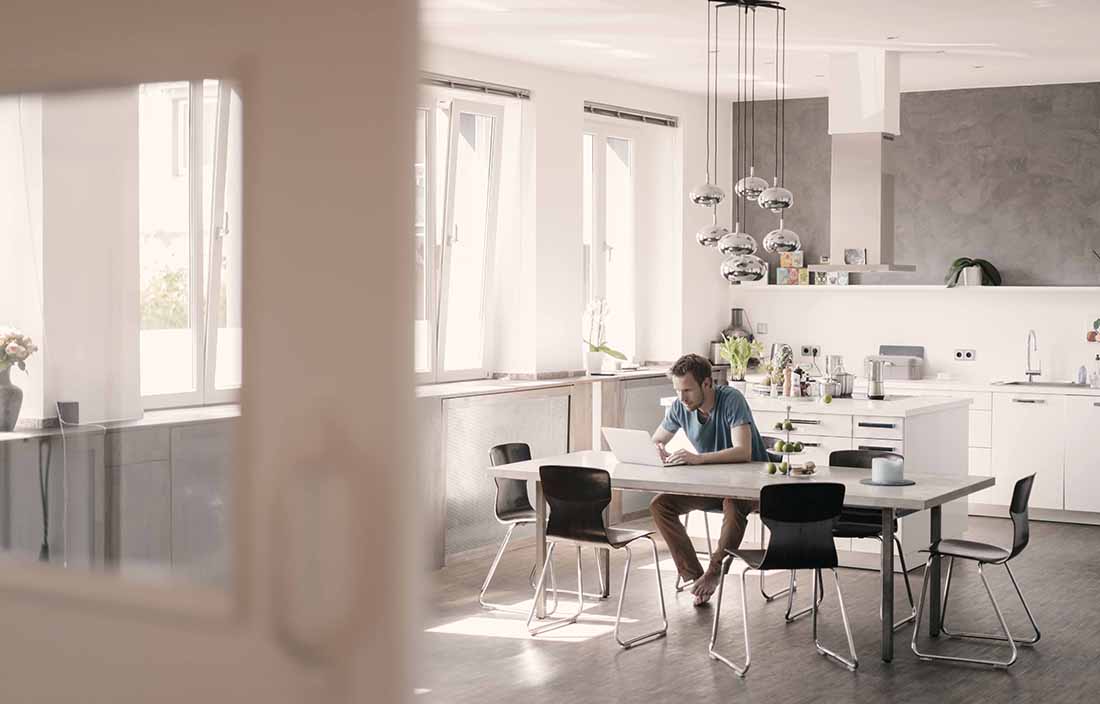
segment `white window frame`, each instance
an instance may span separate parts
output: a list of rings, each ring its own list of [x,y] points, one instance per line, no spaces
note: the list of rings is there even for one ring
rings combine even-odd
[[[504,105],[450,97],[445,91],[424,89],[417,110],[426,110],[428,115],[425,177],[428,184],[425,223],[427,236],[431,243],[427,265],[430,284],[428,309],[430,335],[431,371],[416,373],[417,383],[437,383],[486,378],[490,376],[494,360],[492,353],[493,305],[490,293],[493,284],[503,147]],[[443,354],[447,344],[446,335],[449,306],[443,294],[448,288],[451,272],[451,257],[455,240],[455,183],[458,161],[457,145],[459,121],[451,119],[451,115],[462,112],[493,117],[483,268],[484,275],[481,296],[484,325],[482,365],[476,368],[448,370],[443,369]],[[446,153],[443,165],[439,156]],[[441,189],[442,203],[437,201]]]
[[[204,286],[205,249],[207,239],[203,219],[203,168],[187,168],[189,194],[190,294],[190,316],[193,346],[192,354],[195,389],[187,392],[142,395],[142,405],[147,410],[240,402],[240,388],[218,389],[215,382],[217,343],[217,306],[206,305],[206,301],[216,301],[220,297],[222,240],[228,233],[222,224],[226,219],[225,192],[230,100],[233,87],[222,79],[218,92],[210,221],[212,228],[209,277]],[[205,88],[203,79],[189,82],[188,159],[190,165],[203,164]]]
[[[591,284],[587,286],[589,299],[585,303],[597,298],[607,298],[607,265],[615,254],[614,248],[607,243],[606,196],[606,151],[608,138],[630,141],[631,167],[631,191],[633,199],[631,206],[633,245],[626,254],[631,256],[636,250],[636,241],[639,204],[637,198],[637,156],[641,135],[637,129],[619,120],[585,116],[583,134],[593,136],[591,187],[591,247],[586,278]],[[635,307],[634,314],[634,334],[637,339],[637,311]],[[636,288],[630,295],[636,306],[637,296]],[[629,349],[636,349],[636,339],[631,342]],[[622,346],[622,342],[608,341]],[[602,252],[602,256],[596,256],[596,252]]]

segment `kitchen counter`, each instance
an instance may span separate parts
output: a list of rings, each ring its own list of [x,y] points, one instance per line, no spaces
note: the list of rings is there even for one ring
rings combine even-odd
[[[953,408],[966,408],[972,403],[971,399],[963,398],[928,396],[896,396],[888,395],[887,400],[873,401],[863,398],[836,398],[827,405],[816,398],[774,398],[750,395],[747,399],[754,411],[785,412],[789,405],[794,413],[800,412],[827,415],[837,415],[860,416],[869,415],[887,417],[907,418],[930,414]],[[676,397],[666,397],[661,399],[661,406],[670,406]]]
[[[909,389],[922,391],[951,391],[977,393],[1020,393],[1061,396],[1100,396],[1100,390],[1087,387],[1053,387],[1037,385],[1008,385],[1000,381],[980,382],[956,380],[931,379],[909,380],[894,380],[888,379],[883,382],[888,393],[895,389]],[[866,381],[861,378],[856,381],[856,391],[866,390]]]
[[[212,406],[159,410],[145,412],[141,418],[100,423],[87,420],[87,425],[101,425],[109,431],[170,425],[175,426],[236,418],[240,416],[240,406],[236,404],[222,404]],[[59,436],[63,433],[60,428],[46,428],[8,432],[0,432],[0,443],[55,436]]]
[[[590,375],[552,379],[534,380],[512,379],[487,379],[422,385],[416,386],[416,398],[453,398],[535,390],[568,386],[580,384],[665,377],[668,368],[651,367],[633,371],[627,371],[604,375]]]

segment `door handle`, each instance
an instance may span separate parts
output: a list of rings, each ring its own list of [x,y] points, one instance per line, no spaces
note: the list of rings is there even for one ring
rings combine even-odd
[[[801,419],[796,419],[792,418],[790,420],[792,424],[811,425],[820,425],[822,421],[821,420]]]
[[[861,422],[863,421],[857,423],[858,427],[880,429],[893,429],[897,427],[897,425],[893,423],[869,422]]]
[[[821,445],[820,443],[812,442],[804,442],[801,444],[805,447],[820,447]]]

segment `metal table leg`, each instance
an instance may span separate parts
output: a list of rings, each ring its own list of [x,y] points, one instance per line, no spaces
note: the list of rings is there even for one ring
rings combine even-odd
[[[597,549],[597,560],[600,576],[601,594],[601,598],[608,598],[610,594],[610,581],[609,577],[610,563],[610,549]]]
[[[535,560],[537,565],[542,565],[545,561],[547,552],[546,533],[546,502],[541,481],[535,481],[535,503],[536,519],[535,523],[536,531],[535,547],[536,551]],[[546,618],[546,610],[545,589],[535,591],[535,614],[537,618],[542,619]]]
[[[936,637],[940,634],[941,620],[941,558],[934,555],[931,560],[930,568],[926,572],[925,579],[930,580],[930,591],[929,636]],[[937,544],[941,540],[942,515],[941,506],[934,506],[930,512],[930,545]]]
[[[881,583],[881,657],[884,662],[891,662],[893,658],[894,590],[894,527],[895,513],[893,508],[883,508],[882,514]]]

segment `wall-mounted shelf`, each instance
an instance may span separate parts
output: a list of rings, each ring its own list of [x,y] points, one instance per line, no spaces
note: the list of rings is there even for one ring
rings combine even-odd
[[[916,265],[896,264],[862,265],[846,264],[812,264],[807,267],[812,272],[838,272],[861,273],[879,273],[912,272],[916,271]]]

